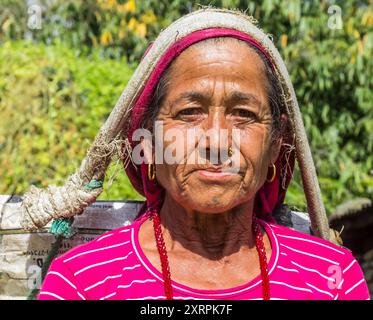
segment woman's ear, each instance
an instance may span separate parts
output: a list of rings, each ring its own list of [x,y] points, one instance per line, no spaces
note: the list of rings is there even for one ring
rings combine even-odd
[[[283,140],[282,137],[278,138],[272,142],[271,152],[270,157],[271,163],[273,164],[277,161],[281,148]]]
[[[278,133],[278,137],[275,138],[272,142],[270,158],[272,164],[273,163],[274,164],[277,160],[280,152],[283,140],[282,133],[285,131],[288,124],[288,117],[286,114],[282,114],[280,118],[280,129],[279,127],[280,132]]]
[[[152,141],[149,139],[144,139],[142,136],[140,143],[142,147],[143,153],[144,151],[144,157],[145,163],[149,164],[153,164],[154,162],[154,155]]]

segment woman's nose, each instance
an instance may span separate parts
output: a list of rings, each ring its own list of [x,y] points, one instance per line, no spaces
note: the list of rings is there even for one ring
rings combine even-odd
[[[207,130],[206,135],[206,157],[211,164],[219,165],[223,163],[227,160],[228,156],[228,152],[230,137],[229,126],[226,117],[224,108],[216,108],[211,112],[209,113]]]
[[[208,129],[218,130],[223,129],[228,129],[227,121],[224,107],[215,107],[208,110],[210,111],[208,117]]]

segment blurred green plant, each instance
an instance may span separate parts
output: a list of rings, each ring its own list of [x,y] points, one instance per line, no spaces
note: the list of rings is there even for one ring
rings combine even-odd
[[[112,109],[133,71],[124,60],[115,60],[103,59],[95,50],[88,56],[81,56],[74,50],[59,46],[34,45],[26,42],[6,42],[0,49],[0,172],[0,194],[21,194],[28,190],[31,184],[45,188],[49,183],[60,184],[78,168],[95,136]],[[114,164],[110,168],[107,175],[107,185],[110,177],[116,177],[115,187],[109,188],[101,195],[101,199],[139,199],[140,197],[131,187],[121,164]]]
[[[1,7],[0,16],[0,42],[9,39],[21,39],[25,37],[48,44],[62,42],[72,47],[88,49],[101,48],[104,55],[111,58],[119,58],[125,55],[130,63],[136,63],[141,57],[149,41],[153,40],[160,31],[174,20],[179,17],[180,11],[185,12],[183,1],[140,1],[130,0],[126,1],[116,0],[43,0],[37,1],[42,9],[42,29],[30,29],[27,25],[29,17],[27,13],[28,7],[26,1],[20,0],[0,0]],[[191,10],[191,4],[186,5]]]
[[[272,37],[286,63],[295,88],[312,150],[327,210],[330,214],[337,205],[346,200],[359,196],[373,197],[373,76],[373,5],[372,1],[349,0],[343,1],[260,0],[256,1],[226,0],[191,1],[141,0],[70,0],[38,1],[43,4],[42,30],[27,29],[27,8],[25,2],[20,0],[0,0],[3,10],[0,10],[0,42],[3,54],[9,49],[7,59],[11,59],[11,53],[22,56],[19,42],[16,47],[6,44],[8,40],[30,39],[35,43],[53,44],[54,49],[78,54],[76,67],[83,70],[86,77],[92,79],[91,97],[96,96],[110,103],[97,105],[97,114],[88,113],[80,114],[84,121],[91,121],[89,139],[93,137],[103,120],[99,115],[107,115],[123,87],[123,77],[129,77],[131,72],[121,73],[121,87],[110,88],[109,79],[116,79],[118,69],[111,68],[102,75],[95,75],[93,69],[85,69],[83,61],[89,62],[93,51],[97,68],[116,62],[98,59],[102,57],[120,61],[126,58],[130,65],[136,65],[146,48],[169,23],[203,4],[243,10],[257,19],[262,29]],[[7,91],[1,91],[1,106],[8,105],[13,99],[12,106],[33,121],[31,105],[41,103],[40,97],[29,96],[24,102],[30,109],[23,110],[22,96],[16,95],[15,89],[8,87]],[[287,193],[286,201],[305,211],[305,201],[298,171]],[[1,86],[14,78],[14,74],[31,72],[22,63],[12,69],[6,60],[2,60]],[[16,88],[26,92],[35,90],[35,82],[19,76]],[[327,11],[337,5],[341,14],[341,29],[334,28],[329,24],[338,12]],[[26,186],[33,181],[21,174],[23,169],[18,168],[11,174]],[[87,108],[88,103],[96,103],[95,99],[91,100],[83,95],[79,100],[82,108]],[[99,88],[106,86],[115,97],[106,92],[94,93],[93,83]],[[50,66],[59,75],[64,65],[62,61]],[[76,93],[69,86],[65,93],[73,101]],[[86,79],[82,79],[78,89],[84,91]],[[59,99],[54,91],[49,94],[50,99]],[[42,55],[33,61],[37,65],[43,60]],[[3,190],[7,191],[11,185],[8,179]],[[71,126],[76,115],[71,115],[71,122],[63,126]],[[34,49],[47,51],[47,47],[39,46]],[[118,192],[118,197],[123,199],[128,195]],[[19,192],[25,192],[24,187],[19,187]],[[115,183],[111,192],[117,192]],[[76,135],[83,129],[78,127]],[[67,107],[64,113],[71,113]],[[35,138],[41,134],[37,130]],[[21,160],[24,154],[18,153]],[[47,129],[44,134],[49,135]]]

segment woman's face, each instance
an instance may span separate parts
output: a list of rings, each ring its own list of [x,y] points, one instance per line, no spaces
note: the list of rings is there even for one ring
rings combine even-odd
[[[264,64],[258,54],[245,44],[230,40],[222,42],[191,46],[180,55],[172,64],[168,78],[170,82],[167,93],[160,108],[157,120],[163,124],[163,150],[177,146],[178,161],[174,164],[156,164],[156,176],[159,183],[173,199],[186,209],[208,213],[217,213],[224,212],[253,199],[256,193],[265,182],[269,165],[277,160],[281,141],[272,142],[270,133],[272,117],[267,95],[268,81],[266,77]],[[227,158],[212,160],[212,156],[228,150],[220,150],[232,146],[232,134],[234,130],[239,136],[239,148],[234,155],[238,167],[230,172],[223,170],[228,162],[223,163]],[[196,129],[196,132],[222,132],[221,136],[214,134],[214,139],[190,139],[190,129]],[[184,143],[166,137],[166,133],[172,131],[182,133],[178,137]]]

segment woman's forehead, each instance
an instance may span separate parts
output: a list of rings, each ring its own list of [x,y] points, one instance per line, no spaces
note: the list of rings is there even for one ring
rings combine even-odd
[[[255,91],[259,96],[265,93],[267,86],[267,81],[264,63],[258,54],[246,44],[239,41],[225,41],[217,43],[212,42],[200,43],[187,49],[175,60],[171,66],[169,76],[169,94],[174,95],[181,94],[184,90],[205,91],[214,94],[214,92],[223,92],[227,94],[233,91]]]
[[[193,78],[230,77],[240,77],[250,79],[254,77],[262,78],[265,73],[265,68],[264,63],[259,55],[246,44],[241,41],[234,39],[230,39],[216,43],[209,41],[204,41],[191,46],[179,55],[173,62],[170,67],[170,74],[173,84],[178,77],[184,81],[193,80]]]
[[[232,38],[216,38],[219,39],[223,39],[218,42],[210,40],[217,40],[215,39],[210,39],[199,42],[191,46],[182,52],[174,61],[170,66],[171,72],[179,71],[180,73],[193,70],[198,72],[198,68],[211,66],[218,67],[219,65],[223,66],[228,63],[231,67],[236,66],[239,68],[243,68],[253,66],[257,69],[264,71],[264,63],[258,53],[247,44],[242,41]]]

